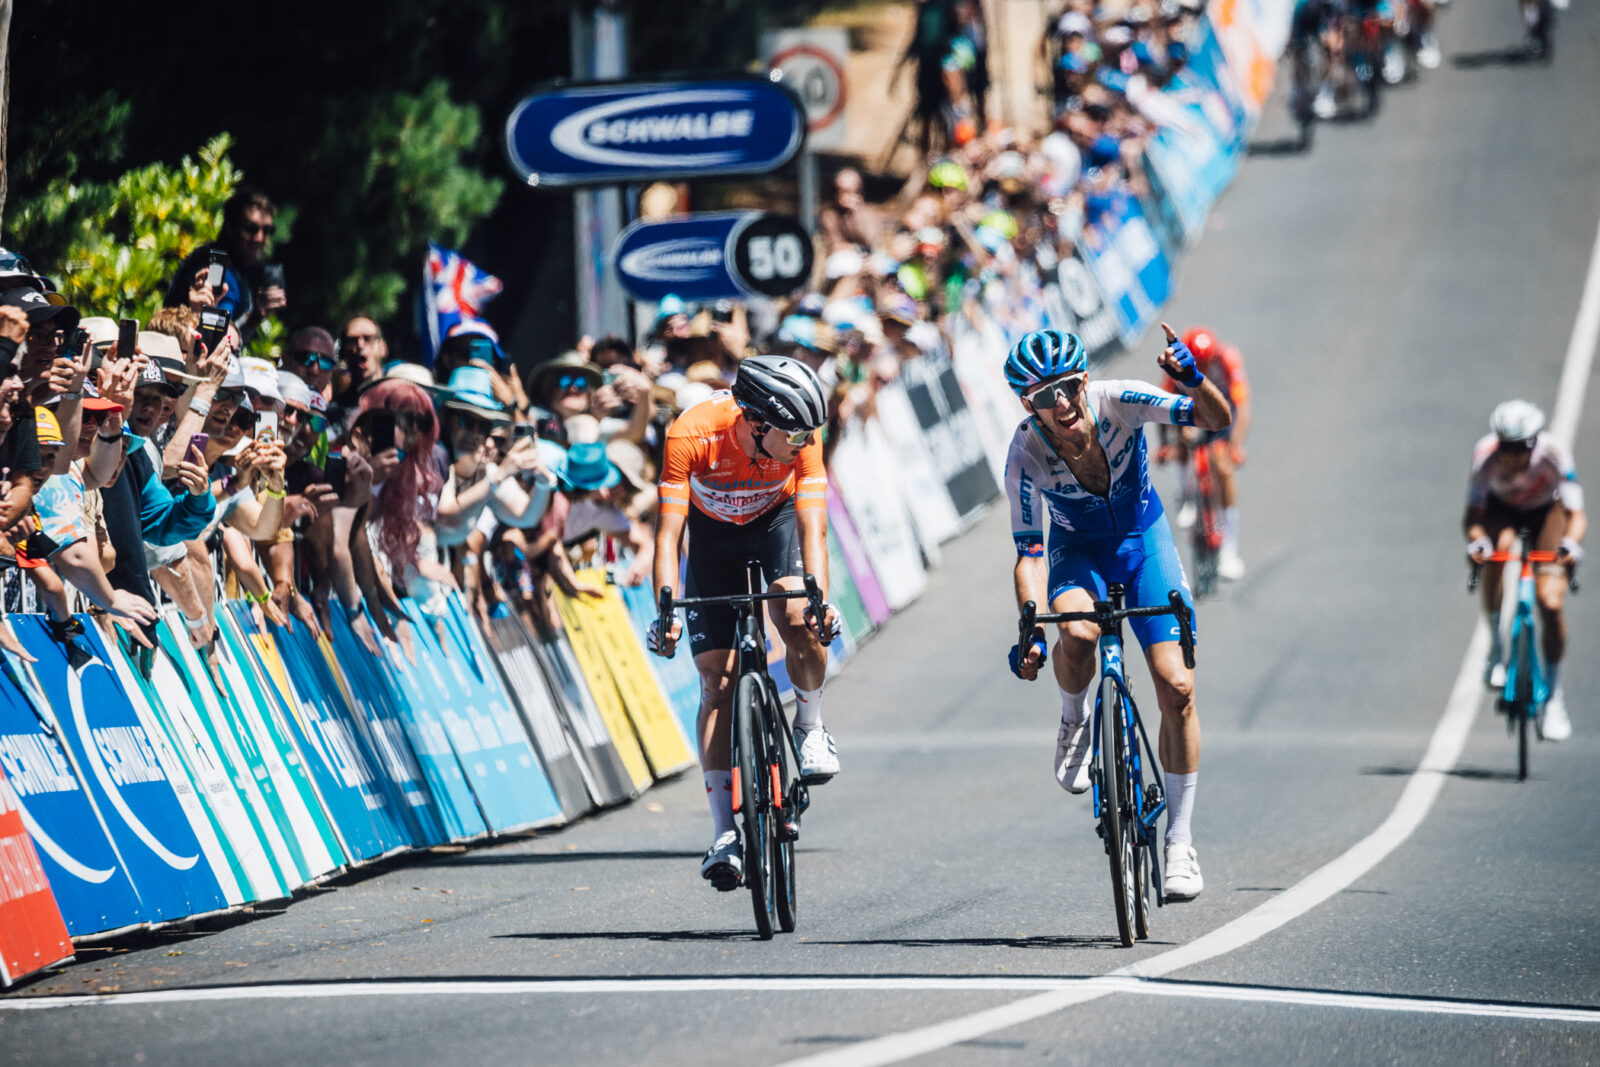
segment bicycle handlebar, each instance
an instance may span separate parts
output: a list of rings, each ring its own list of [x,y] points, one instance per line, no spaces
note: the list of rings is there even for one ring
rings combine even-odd
[[[825,600],[816,577],[808,572],[803,575],[805,589],[763,593],[748,593],[710,597],[674,598],[671,586],[661,586],[658,603],[658,634],[665,634],[669,621],[676,607],[697,607],[735,605],[752,605],[758,602],[806,598],[815,620],[815,630],[820,642],[825,636]]]
[[[1109,632],[1119,621],[1126,618],[1172,615],[1179,621],[1180,641],[1186,668],[1193,670],[1196,663],[1191,611],[1178,590],[1171,590],[1169,594],[1169,603],[1165,606],[1114,608],[1106,601],[1096,601],[1093,611],[1038,614],[1036,602],[1028,601],[1023,605],[1019,621],[1019,649],[1026,648],[1033,630],[1038,624],[1080,621],[1094,622],[1105,632]]]
[[[1494,552],[1483,563],[1469,558],[1470,570],[1467,586],[1468,593],[1476,591],[1479,587],[1482,568],[1488,563],[1501,563],[1522,561],[1524,555],[1507,552]],[[1549,551],[1528,551],[1524,557],[1531,563],[1543,563],[1562,562],[1558,553]],[[1580,592],[1580,585],[1576,577],[1577,563],[1567,564],[1569,589],[1574,593]]]

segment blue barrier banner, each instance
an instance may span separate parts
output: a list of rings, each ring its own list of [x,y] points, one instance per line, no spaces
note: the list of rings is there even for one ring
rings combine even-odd
[[[388,792],[383,787],[378,761],[355,722],[317,642],[304,626],[278,633],[276,647],[296,699],[285,721],[311,773],[320,796],[352,861],[368,861],[411,846],[406,829],[391,810]],[[261,635],[255,632],[253,620],[236,612],[230,614],[254,652]]]
[[[736,75],[713,80],[696,81],[612,82],[556,88],[530,95],[516,105],[505,124],[505,145],[512,170],[529,186],[555,188],[708,176],[765,173],[785,165],[800,148],[806,126],[802,104],[789,90],[765,77]]]
[[[684,640],[670,660],[647,654],[649,665],[687,737],[694,739],[698,737],[697,721],[700,703],[700,680],[688,644]],[[628,608],[633,630],[641,646],[645,648],[645,634],[657,618],[659,606],[646,584],[635,587],[618,586]]]
[[[92,620],[81,616],[86,632],[63,645],[53,640],[40,617],[12,617],[16,634],[37,662],[30,667],[51,707],[57,709],[64,734],[118,852],[139,895],[147,920],[162,923],[227,907],[221,887],[203,857],[201,847],[176,789],[194,790],[186,775],[175,781],[156,752],[167,744],[164,736],[152,737],[150,727],[139,717],[105,659]]]
[[[362,727],[384,773],[383,780],[407,828],[407,835],[416,846],[427,847],[447,843],[449,836],[442,813],[390,695],[391,686],[386,659],[368,653],[339,612],[333,614],[332,649],[348,683],[346,688],[357,723]],[[448,752],[447,740],[441,746]]]
[[[0,762],[21,808],[22,816],[71,935],[81,936],[138,925],[146,920],[139,897],[109,837],[105,825],[73,765],[73,758],[63,743],[58,723],[29,681],[16,671],[8,653],[3,675],[0,679]]]
[[[429,618],[410,600],[403,602],[416,622],[418,671],[433,680],[439,702],[435,706],[488,829],[498,832],[521,830],[559,817],[559,806],[539,765],[522,723],[504,696],[491,692],[473,664],[474,654],[463,646],[457,628],[448,615],[439,619]]]
[[[1208,210],[1232,180],[1244,150],[1248,119],[1244,104],[1231,77],[1227,74],[1221,50],[1208,20],[1201,17],[1194,38],[1196,44],[1189,62],[1164,90],[1160,99],[1173,108],[1172,121],[1161,124],[1147,146],[1146,157],[1157,174],[1165,199],[1181,223],[1186,238],[1193,240],[1202,231]]]
[[[1085,251],[1087,261],[1107,301],[1115,311],[1124,345],[1131,347],[1151,324],[1170,294],[1171,276],[1168,261],[1137,200],[1130,195],[1118,192],[1111,207],[1085,226],[1080,247]]]

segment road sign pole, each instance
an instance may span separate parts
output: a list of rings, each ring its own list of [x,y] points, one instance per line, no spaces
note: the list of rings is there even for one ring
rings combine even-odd
[[[818,166],[815,154],[808,149],[803,149],[798,156],[799,214],[801,224],[810,232],[815,233],[819,190]]]
[[[573,198],[579,334],[598,338],[608,333],[625,333],[627,328],[627,299],[607,261],[606,253],[623,227],[622,191],[617,186],[576,192]],[[575,3],[571,10],[573,71],[578,79],[616,80],[626,76],[626,20],[623,14],[598,5],[591,14]]]

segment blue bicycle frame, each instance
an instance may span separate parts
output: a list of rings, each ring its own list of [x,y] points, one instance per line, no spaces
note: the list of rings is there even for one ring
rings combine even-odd
[[[1092,727],[1093,746],[1090,759],[1093,814],[1098,823],[1103,817],[1102,806],[1115,792],[1106,790],[1100,779],[1102,726],[1104,681],[1111,680],[1121,696],[1124,711],[1118,729],[1123,738],[1123,751],[1128,754],[1133,790],[1132,803],[1139,828],[1137,842],[1141,847],[1153,847],[1157,839],[1155,829],[1159,817],[1166,809],[1165,797],[1155,777],[1151,779],[1151,789],[1147,791],[1143,774],[1146,757],[1153,768],[1159,765],[1123,673],[1123,644],[1119,628],[1101,635],[1098,642],[1102,688],[1097,695]],[[1112,601],[1113,609],[1120,607],[1120,596]],[[1147,806],[1147,792],[1152,803]],[[1136,737],[1138,744],[1128,743]],[[1158,894],[1158,906],[1162,903]]]

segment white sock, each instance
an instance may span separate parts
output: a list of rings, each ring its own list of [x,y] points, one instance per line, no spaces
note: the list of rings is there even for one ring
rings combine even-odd
[[[1501,614],[1499,610],[1488,612],[1487,617],[1491,637],[1490,660],[1497,662],[1503,658],[1503,652],[1501,630]]]
[[[720,838],[723,834],[736,829],[732,809],[732,778],[731,771],[714,771],[705,771],[703,775],[714,824],[714,837]]]
[[[1238,510],[1236,506],[1222,509],[1222,517],[1224,546],[1237,552],[1238,546]]]
[[[1083,690],[1075,693],[1058,687],[1062,700],[1062,722],[1075,724],[1085,722],[1089,717],[1088,695],[1090,687],[1086,686]]]
[[[1188,498],[1192,493],[1192,483],[1193,479],[1191,466],[1186,463],[1179,467],[1177,473],[1180,500]]]
[[[1168,846],[1191,843],[1190,823],[1197,773],[1177,774],[1168,772],[1165,776],[1167,798],[1168,820],[1165,842]]]
[[[807,690],[795,686],[796,702],[794,725],[809,731],[822,726],[820,698],[821,689]]]

